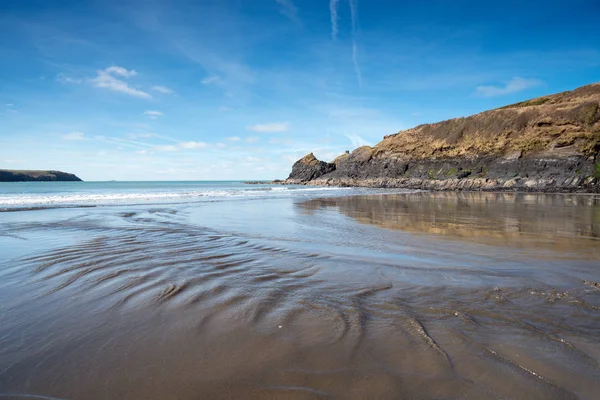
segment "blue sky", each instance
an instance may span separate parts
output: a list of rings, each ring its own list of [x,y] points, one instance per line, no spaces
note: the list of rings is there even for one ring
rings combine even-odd
[[[414,2],[375,0],[230,0],[60,1],[2,0],[0,4],[0,169],[57,169],[76,173],[86,180],[198,180],[286,178],[294,161],[312,150],[319,158],[330,160],[344,151],[365,144],[375,145],[385,135],[423,123],[467,115],[528,98],[566,90],[600,80],[600,4],[597,0],[545,1],[442,1]]]

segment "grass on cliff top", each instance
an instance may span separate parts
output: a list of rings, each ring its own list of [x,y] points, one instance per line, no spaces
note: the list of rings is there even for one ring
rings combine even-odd
[[[498,109],[518,108],[532,106],[537,106],[545,104],[552,101],[553,100],[547,97],[543,97],[541,98],[533,99],[501,107],[497,108]]]
[[[16,170],[0,169],[0,173],[3,172],[12,174],[17,175],[22,175],[27,176],[32,178],[49,177],[56,177],[61,174],[71,175],[71,174],[64,172],[52,170]]]

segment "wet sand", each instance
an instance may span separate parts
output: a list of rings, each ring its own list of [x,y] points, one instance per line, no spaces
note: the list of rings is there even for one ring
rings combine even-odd
[[[322,398],[449,399],[595,399],[600,391],[600,288],[593,283],[600,281],[600,199],[594,196],[473,193],[416,193],[304,200],[280,199],[155,207],[148,206],[34,211],[1,215],[0,244],[6,250],[0,258],[0,399],[8,398],[107,399],[318,399]]]

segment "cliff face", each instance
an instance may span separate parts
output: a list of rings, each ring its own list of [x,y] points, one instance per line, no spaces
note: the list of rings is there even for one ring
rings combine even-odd
[[[464,118],[458,118],[432,124],[426,124],[388,136],[374,147],[364,146],[337,158],[330,164],[325,163],[331,171],[322,173],[309,179],[293,170],[286,182],[326,185],[421,188],[426,189],[476,189],[480,190],[519,189],[558,191],[567,190],[600,191],[600,84],[596,83],[566,92],[530,100]]]
[[[47,171],[25,170],[0,170],[0,182],[14,182],[37,181],[83,181],[75,175],[59,171]]]

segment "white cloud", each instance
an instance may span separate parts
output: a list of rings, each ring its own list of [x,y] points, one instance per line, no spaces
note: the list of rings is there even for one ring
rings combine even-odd
[[[333,39],[337,39],[338,29],[338,22],[337,5],[339,1],[340,0],[330,0],[330,5],[331,27],[331,34]]]
[[[84,133],[80,132],[72,132],[64,135],[62,135],[62,139],[65,140],[83,140],[86,138],[85,137]]]
[[[280,9],[280,13],[287,17],[291,20],[295,22],[298,22],[298,15],[297,17],[298,10],[296,6],[294,5],[292,0],[274,0],[281,6]]]
[[[163,94],[173,94],[174,92],[173,90],[167,87],[163,86],[153,86],[152,89],[153,90]]]
[[[504,95],[518,92],[534,87],[538,86],[542,84],[542,82],[536,79],[526,79],[518,77],[514,77],[504,86],[495,86],[491,85],[485,86],[480,86],[476,87],[476,94],[483,97],[491,97]]]
[[[192,149],[205,148],[207,147],[207,143],[203,142],[197,142],[191,141],[189,142],[183,142],[179,143],[179,147],[183,149]]]
[[[8,103],[7,102],[6,107],[13,107],[13,104],[12,103]]]
[[[136,154],[145,155],[149,155],[154,154],[150,151],[145,149],[141,150],[135,152]]]
[[[272,122],[274,123],[258,124],[246,127],[246,129],[257,132],[267,133],[282,132],[290,130],[289,122]]]
[[[89,79],[89,82],[95,87],[126,94],[136,97],[148,99],[153,97],[148,93],[135,88],[131,86],[125,81],[117,77],[130,78],[137,75],[137,72],[133,70],[126,70],[125,68],[117,66],[112,66],[102,70],[98,70],[95,78]]]
[[[219,148],[223,148],[227,146],[223,143],[219,142],[215,144],[215,147]]]
[[[258,137],[248,137],[244,140],[248,143],[253,143],[258,142],[260,138]]]
[[[163,115],[163,113],[159,111],[146,110],[143,114],[147,116],[151,119],[155,119]]]
[[[233,137],[229,137],[225,139],[229,141],[232,142],[238,142],[242,140],[240,137],[234,136]]]
[[[223,83],[223,81],[220,77],[216,75],[212,75],[203,79],[201,82],[204,85],[209,85],[213,84],[218,85]]]
[[[370,143],[360,136],[356,134],[347,134],[345,135],[351,142],[353,147],[356,148],[367,145],[370,145]]]

